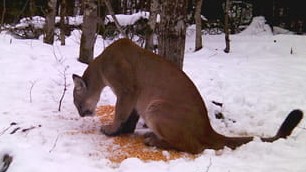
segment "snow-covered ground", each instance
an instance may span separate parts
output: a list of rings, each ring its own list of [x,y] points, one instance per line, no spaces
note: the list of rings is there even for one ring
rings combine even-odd
[[[264,143],[257,139],[235,150],[225,149],[221,152],[206,150],[193,160],[183,158],[169,161],[155,161],[145,162],[135,158],[130,158],[116,165],[104,157],[111,152],[103,151],[103,145],[112,144],[103,134],[99,133],[99,118],[80,118],[73,104],[72,94],[73,84],[71,77],[72,73],[81,74],[87,66],[77,62],[80,35],[79,31],[74,31],[71,37],[67,38],[67,46],[61,46],[58,41],[52,46],[42,43],[42,40],[18,40],[4,33],[0,33],[0,68],[1,74],[0,85],[0,158],[5,154],[13,155],[13,161],[7,172],[45,172],[64,171],[93,172],[103,171],[108,172],[126,172],[131,171],[187,172],[268,172],[272,171],[285,172],[306,172],[306,124],[304,119],[287,140],[282,139],[272,143]],[[212,124],[218,132],[228,135],[242,135],[273,136],[280,125],[291,110],[296,108],[306,111],[306,36],[261,34],[256,36],[252,33],[237,35],[231,35],[231,53],[227,54],[223,53],[224,45],[224,35],[203,35],[204,49],[197,52],[193,52],[194,41],[193,32],[189,30],[186,45],[186,53],[184,65],[184,70],[195,83],[206,103]],[[101,98],[100,104],[114,104],[115,98],[110,89],[106,89]],[[98,38],[94,54],[98,55],[110,42]],[[67,82],[67,90],[62,105],[62,109],[58,113],[58,105],[64,89],[65,77]],[[226,119],[220,120],[215,118],[214,114],[221,111]],[[213,105],[212,101],[223,102],[223,108]]]

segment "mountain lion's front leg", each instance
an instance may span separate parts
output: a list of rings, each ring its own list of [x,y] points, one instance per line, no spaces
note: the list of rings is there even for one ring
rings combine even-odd
[[[135,96],[131,93],[129,93],[122,96],[118,96],[115,109],[115,117],[113,123],[109,125],[103,125],[101,128],[101,132],[109,136],[115,136],[124,133],[130,133],[134,132],[137,123],[139,119],[139,116],[135,109],[134,110],[136,100]]]

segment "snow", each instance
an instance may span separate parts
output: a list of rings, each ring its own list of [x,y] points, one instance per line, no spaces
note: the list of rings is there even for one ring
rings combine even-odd
[[[143,19],[148,19],[150,14],[150,13],[145,11],[141,11],[136,13],[130,14],[117,14],[115,15],[120,25],[124,27],[126,26],[135,24],[138,20]],[[40,16],[34,16],[32,17],[26,17],[21,19],[18,24],[15,25],[14,28],[25,28],[31,26],[35,27],[33,28],[43,29],[43,27],[45,23],[45,18]],[[69,25],[80,26],[83,22],[83,17],[82,15],[79,15],[75,16],[68,16],[67,19]],[[105,20],[105,24],[107,24],[110,22],[114,22],[114,20],[111,15],[106,15]],[[60,22],[60,18],[61,17],[57,16],[55,18],[55,22],[58,23]],[[160,17],[158,14],[157,17],[156,21],[158,22],[160,21]]]
[[[115,15],[118,21],[121,26],[133,25],[136,22],[142,18],[147,19],[149,18],[149,12],[141,11],[136,13],[130,14],[117,14]],[[32,25],[36,28],[40,28],[42,29],[45,22],[45,18],[40,16],[33,16],[32,18],[28,17],[22,18],[19,22],[15,27],[18,28],[22,28],[30,26],[28,25]],[[67,19],[70,25],[74,25],[77,26],[82,24],[83,22],[83,17],[82,15],[78,15],[76,16],[68,16],[68,18]],[[105,18],[105,24],[107,24],[110,22],[114,22],[114,21],[111,15],[107,15]],[[56,16],[55,21],[57,23],[61,22],[60,21],[60,17],[58,16]],[[159,22],[159,16],[158,14],[157,22]]]
[[[44,23],[45,23],[45,19],[44,17],[36,16],[31,17],[33,18],[25,17],[27,18],[22,18],[19,22],[15,27],[18,28],[25,28],[31,26],[29,25],[33,25],[34,28],[38,28],[43,29]]]
[[[132,14],[116,14],[116,17],[120,25],[123,26],[132,25],[140,19],[142,18],[147,19],[149,18],[149,12],[139,11],[141,12],[139,12]],[[114,22],[114,21],[111,15],[107,15],[106,17],[105,24],[107,24],[109,22]]]
[[[268,35],[272,34],[272,31],[270,27],[266,22],[265,18],[263,16],[253,17],[252,21],[248,27],[239,34],[242,35]]]
[[[71,77],[73,73],[82,74],[87,66],[77,62],[79,47],[80,31],[74,31],[71,37],[67,38],[66,46],[61,46],[58,41],[52,46],[42,43],[42,40],[18,40],[5,33],[0,33],[0,64],[1,68],[0,93],[0,158],[5,154],[13,155],[13,161],[7,172],[43,172],[65,171],[94,172],[98,171],[113,172],[141,172],[145,171],[176,172],[197,172],[201,171],[218,172],[225,171],[246,172],[268,172],[272,171],[285,172],[304,172],[306,168],[306,143],[305,118],[288,139],[281,139],[272,143],[264,143],[257,139],[234,150],[226,148],[220,151],[206,150],[193,160],[183,158],[167,161],[153,161],[145,162],[135,158],[128,158],[118,165],[105,158],[107,154],[112,153],[103,149],[103,145],[112,144],[107,137],[99,132],[99,123],[97,118],[80,118],[73,104],[72,94],[73,84]],[[212,124],[217,131],[229,135],[242,135],[273,136],[282,122],[290,111],[297,108],[305,111],[306,97],[306,53],[305,49],[306,41],[306,36],[262,34],[258,32],[251,32],[243,35],[231,35],[231,52],[227,54],[223,52],[224,46],[224,35],[205,35],[203,39],[205,48],[194,53],[194,34],[189,34],[186,43],[186,52],[184,66],[184,70],[197,86],[206,103]],[[100,104],[114,104],[116,99],[110,89],[106,89],[101,96]],[[95,55],[99,54],[110,42],[98,37],[95,49]],[[58,104],[64,88],[64,77],[67,77],[67,91],[64,98],[61,112],[57,112]],[[225,117],[224,121],[214,118],[215,112],[222,112]],[[210,102],[215,101],[223,103],[222,109]],[[165,150],[164,155],[169,156]],[[0,169],[2,165],[0,160]]]

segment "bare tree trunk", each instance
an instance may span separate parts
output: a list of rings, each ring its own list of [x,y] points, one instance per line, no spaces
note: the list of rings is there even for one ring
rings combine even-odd
[[[122,8],[121,6],[122,9],[122,13],[125,14],[127,13],[127,0],[122,0],[121,3]]]
[[[73,13],[75,14],[73,15],[83,15],[84,11],[83,4],[84,3],[78,0],[76,0],[74,6],[75,4],[75,8]]]
[[[196,32],[195,41],[195,51],[197,51],[201,49],[202,49],[203,45],[202,44],[202,29],[201,12],[202,4],[202,0],[196,0],[195,15]]]
[[[110,2],[113,12],[114,10],[115,15],[116,13],[120,13],[121,11],[121,5],[120,5],[122,0],[110,0],[112,1],[107,0]]]
[[[65,0],[66,2],[65,1],[66,5],[66,16],[73,16],[77,14],[75,13],[74,12],[76,8],[75,4],[76,6],[76,4],[75,0]]]
[[[56,6],[57,0],[49,0],[48,3],[48,7],[46,17],[46,22],[44,27],[44,31],[45,33],[43,42],[49,44],[53,44],[54,40],[54,36],[55,20]]]
[[[105,23],[106,11],[106,6],[104,2],[103,1],[105,0],[98,0],[98,9],[97,13],[98,19],[97,26],[98,30],[97,28],[97,33],[99,33],[103,32],[105,28],[105,24],[103,23]]]
[[[30,17],[32,17],[36,14],[36,10],[35,5],[36,7],[35,2],[35,0],[30,0],[29,3],[29,9]]]
[[[225,9],[224,8],[225,19],[224,24],[225,40],[226,46],[224,50],[225,53],[229,53],[230,51],[230,46],[229,31],[229,12],[230,4],[230,0],[226,0]]]
[[[104,0],[106,6],[109,13],[112,17],[117,28],[122,35],[126,38],[127,38],[127,35],[126,34],[120,25],[117,19],[113,10],[110,2],[108,1],[110,0]]]
[[[0,31],[1,33],[1,28],[4,24],[4,20],[6,11],[6,0],[3,0],[3,7],[1,19]]]
[[[83,20],[82,31],[80,47],[80,52],[79,59],[78,59],[80,62],[88,64],[89,63],[93,60],[94,56],[94,46],[96,38],[97,22],[97,5],[96,0],[84,0],[84,5],[83,3],[84,11]]]
[[[151,51],[155,50],[154,49],[154,39],[153,39],[156,26],[157,15],[159,11],[159,5],[158,0],[151,0],[150,10],[150,14],[148,24],[150,28],[149,29],[148,33],[146,33],[146,35],[145,48]]]
[[[175,64],[178,68],[182,69],[183,65],[184,54],[185,48],[186,28],[187,6],[187,0],[165,0],[161,2],[161,13],[160,15],[161,19],[158,31],[158,54],[159,54]]]
[[[66,6],[67,8],[66,4],[66,0],[61,0],[60,9],[60,35],[61,45],[65,45],[65,34],[66,28],[65,19],[67,10]]]

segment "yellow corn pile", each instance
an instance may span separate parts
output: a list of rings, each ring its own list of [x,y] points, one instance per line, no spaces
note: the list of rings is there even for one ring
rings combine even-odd
[[[145,161],[160,161],[158,160],[166,161],[181,158],[183,157],[192,159],[195,158],[195,155],[185,153],[172,150],[167,150],[167,151],[160,149],[155,148],[144,145],[143,140],[144,142],[144,137],[140,135],[134,134],[128,134],[124,135],[117,136],[112,138],[114,144],[112,144],[107,148],[110,153],[108,158],[113,162],[118,163],[122,162],[125,158],[138,158]],[[102,124],[110,124],[113,120],[115,110],[113,106],[108,105],[106,106],[101,106],[97,108],[96,113],[99,117]]]

